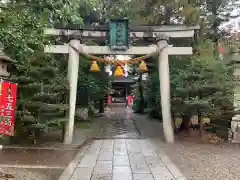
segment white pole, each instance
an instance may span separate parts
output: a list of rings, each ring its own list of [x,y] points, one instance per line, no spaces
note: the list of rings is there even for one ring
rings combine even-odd
[[[79,59],[79,53],[69,46],[69,53],[68,70],[68,74],[70,89],[69,109],[69,119],[67,123],[66,121],[66,128],[64,142],[66,144],[71,144],[72,142],[74,130],[75,111],[76,103],[77,84],[78,80]],[[80,50],[80,41],[75,39],[70,41],[70,44]]]
[[[169,70],[168,51],[168,47],[167,37],[161,37],[161,39],[159,39],[158,46],[159,49],[163,49],[159,51],[159,65],[158,63],[159,69],[160,88],[161,94],[161,105],[162,111],[163,125],[163,129],[166,142],[171,143],[175,142],[174,141],[174,137],[172,124],[171,115],[170,95],[170,74]]]

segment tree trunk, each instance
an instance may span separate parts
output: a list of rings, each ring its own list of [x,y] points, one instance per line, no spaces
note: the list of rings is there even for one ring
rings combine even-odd
[[[218,58],[218,28],[217,15],[217,11],[218,7],[217,6],[217,0],[212,0],[212,10],[211,8],[213,19],[213,23],[212,27],[213,31],[214,35],[213,33],[214,50],[214,56]]]
[[[61,122],[62,130],[62,134],[61,141],[64,142],[65,132],[66,126],[64,122],[62,124]]]
[[[190,130],[189,129],[190,124],[190,120],[191,116],[189,115],[183,115],[182,118],[182,122],[180,126],[180,131]]]
[[[166,4],[165,9],[164,20],[164,24],[167,25],[171,24],[171,17],[173,9],[169,6]]]
[[[175,115],[176,114],[172,113],[172,118],[174,130],[174,133],[177,133],[176,122]]]
[[[140,74],[139,81],[139,88],[140,100],[139,109],[139,113],[144,113],[144,101],[145,103],[144,98],[143,92],[142,81],[142,74]]]
[[[198,112],[198,117],[199,131],[199,136],[202,137],[203,132],[203,128],[202,119],[201,112]]]
[[[91,99],[89,93],[88,94],[88,115],[89,117],[92,116],[91,107]]]
[[[99,113],[104,113],[104,99],[101,99],[99,102]]]

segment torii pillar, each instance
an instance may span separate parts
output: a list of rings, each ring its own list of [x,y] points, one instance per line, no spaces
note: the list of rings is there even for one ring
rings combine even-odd
[[[67,144],[71,144],[73,138],[74,132],[74,123],[75,115],[76,101],[77,87],[78,79],[79,59],[79,53],[70,46],[68,46],[68,52],[69,56],[68,65],[68,76],[70,92],[69,103],[69,119],[66,123],[64,138],[64,143]],[[81,51],[80,40],[76,39],[70,40],[70,44],[75,47],[80,51]]]
[[[158,39],[158,45],[159,53],[158,62],[159,78],[160,82],[161,102],[162,113],[163,125],[163,129],[165,137],[166,142],[170,143],[174,142],[174,134],[173,130],[171,113],[170,94],[170,79],[169,64],[168,55],[169,57],[168,50],[168,37],[166,36],[159,36]]]

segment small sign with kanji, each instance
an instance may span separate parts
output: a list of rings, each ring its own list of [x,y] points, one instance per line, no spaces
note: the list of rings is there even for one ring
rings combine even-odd
[[[111,20],[109,26],[109,45],[112,50],[127,50],[129,45],[128,42],[128,20],[126,19],[121,19],[117,20]]]

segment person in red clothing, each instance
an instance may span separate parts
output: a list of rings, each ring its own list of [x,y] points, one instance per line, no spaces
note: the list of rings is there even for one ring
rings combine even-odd
[[[133,101],[133,96],[132,95],[128,95],[127,102],[128,100],[128,108],[131,107],[132,107]]]
[[[110,107],[112,103],[112,96],[110,94],[108,97],[108,107]]]

